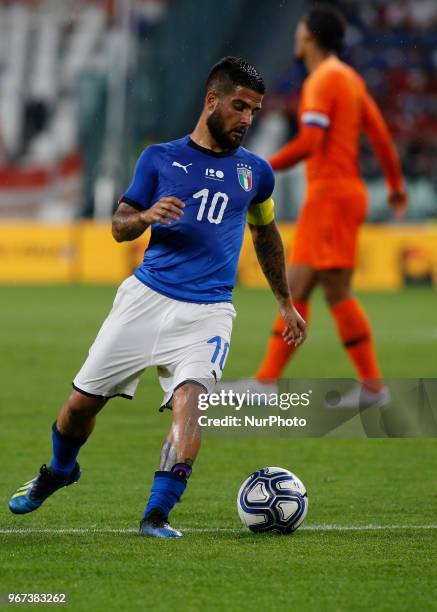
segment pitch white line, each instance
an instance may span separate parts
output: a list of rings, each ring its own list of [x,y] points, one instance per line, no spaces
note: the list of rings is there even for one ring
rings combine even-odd
[[[20,534],[24,535],[33,534],[51,534],[55,535],[60,534],[122,534],[137,533],[138,530],[134,528],[61,528],[57,529],[53,528],[13,528],[11,529],[0,529],[0,535],[11,535]],[[417,530],[437,530],[437,524],[419,525],[410,525],[406,524],[402,525],[378,525],[374,524],[364,525],[345,525],[327,524],[325,525],[309,525],[301,527],[299,531],[332,531],[336,532],[355,531],[369,531],[402,530],[406,531]],[[241,533],[247,531],[243,528],[179,528],[186,533]]]
[[[433,530],[437,529],[437,524],[421,525],[377,525],[373,524],[365,525],[337,525],[312,525],[304,526],[300,529],[308,531],[369,531],[386,530]]]

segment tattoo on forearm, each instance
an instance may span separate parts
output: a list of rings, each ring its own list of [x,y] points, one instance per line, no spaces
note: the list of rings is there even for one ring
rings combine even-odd
[[[253,238],[254,245],[258,260],[265,276],[275,296],[279,299],[285,299],[289,298],[289,290],[286,277],[284,251],[283,244],[275,222],[262,226],[250,226]]]
[[[114,215],[112,224],[114,237],[120,240],[133,240],[142,234],[148,226],[141,218],[139,213],[126,212],[118,210]]]

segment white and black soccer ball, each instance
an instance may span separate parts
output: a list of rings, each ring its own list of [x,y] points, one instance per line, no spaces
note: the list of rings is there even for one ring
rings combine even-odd
[[[305,487],[299,478],[291,472],[283,468],[277,467],[265,467],[254,472],[244,481],[240,488],[237,499],[237,506],[239,515],[244,525],[254,533],[273,532],[284,534],[292,533],[301,525],[306,516],[308,509],[308,497]]]

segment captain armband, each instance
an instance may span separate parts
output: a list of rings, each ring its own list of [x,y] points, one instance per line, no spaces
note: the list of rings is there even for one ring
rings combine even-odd
[[[251,225],[258,226],[267,225],[271,223],[274,219],[274,201],[271,197],[263,202],[259,204],[251,204],[248,209],[247,216],[247,222]]]

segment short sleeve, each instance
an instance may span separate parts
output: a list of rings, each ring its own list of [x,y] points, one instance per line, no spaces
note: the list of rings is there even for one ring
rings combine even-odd
[[[330,118],[332,107],[332,92],[335,85],[335,77],[333,86],[332,79],[327,78],[327,75],[310,77],[306,83],[302,103],[300,119],[302,125],[307,125],[319,127],[326,129],[330,124]]]
[[[148,209],[152,204],[152,199],[158,183],[158,172],[159,162],[158,164],[159,149],[156,145],[152,145],[142,152],[138,160],[134,171],[134,175],[131,183],[128,188],[119,200],[124,202],[138,209]]]
[[[272,169],[267,160],[261,159],[261,163],[259,179],[257,192],[253,199],[252,198],[251,204],[259,204],[264,202],[270,198],[273,192],[275,184],[275,177]]]

